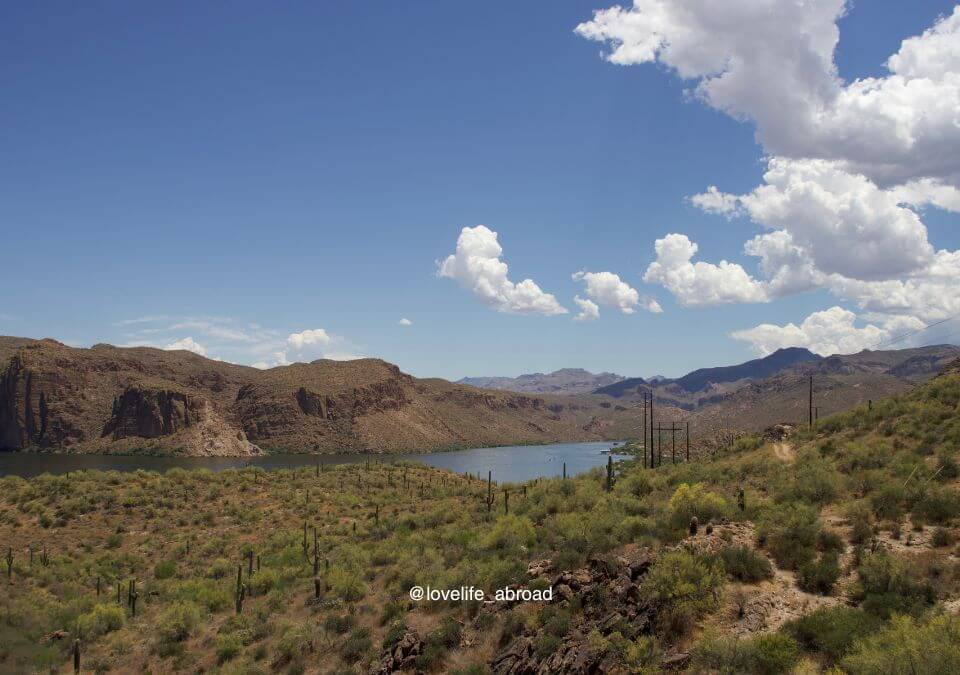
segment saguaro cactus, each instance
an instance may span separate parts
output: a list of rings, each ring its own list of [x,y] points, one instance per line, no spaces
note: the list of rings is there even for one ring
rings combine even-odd
[[[242,580],[242,565],[238,565],[238,569],[237,576],[235,594],[235,608],[238,615],[242,613],[242,608],[245,595],[245,587]]]
[[[12,547],[8,547],[8,551],[6,555],[6,559],[8,570],[8,579],[12,579],[12,568],[14,556],[13,555]]]

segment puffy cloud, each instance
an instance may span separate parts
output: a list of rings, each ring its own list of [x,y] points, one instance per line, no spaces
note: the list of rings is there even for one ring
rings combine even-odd
[[[730,217],[736,215],[740,212],[738,198],[734,195],[720,192],[716,186],[710,185],[706,192],[691,196],[690,200],[695,206],[704,211],[709,213],[723,215]]]
[[[930,204],[945,210],[960,213],[960,190],[952,185],[947,185],[937,180],[928,178],[912,181],[896,187],[890,191],[899,203],[908,204],[914,207],[920,207]]]
[[[207,356],[207,351],[205,347],[194,340],[190,335],[181,339],[175,341],[162,348],[165,350],[186,350],[202,356]]]
[[[292,348],[297,350],[301,350],[305,347],[314,346],[320,348],[324,348],[330,344],[331,338],[325,330],[321,328],[319,329],[308,329],[298,333],[293,333],[288,336],[287,341]]]
[[[580,312],[573,319],[577,321],[591,321],[599,318],[599,306],[594,302],[589,299],[585,299],[575,295],[574,302],[579,306]]]
[[[530,278],[514,284],[508,277],[508,265],[500,259],[503,252],[497,233],[482,225],[474,227],[464,227],[458,238],[455,252],[438,264],[438,276],[456,280],[459,284],[477,296],[486,304],[501,312],[528,314],[557,315],[567,313],[552,294],[546,293]]]
[[[407,318],[402,318],[397,322],[401,326],[408,327],[413,325],[413,322]]]
[[[584,282],[587,296],[597,304],[616,308],[624,314],[633,314],[641,299],[638,291],[622,281],[618,275],[610,272],[594,272],[580,271],[572,275],[572,280]],[[644,308],[650,309],[649,299],[645,299]]]
[[[754,279],[739,264],[722,261],[717,265],[700,261],[691,262],[699,247],[685,235],[674,233],[655,241],[656,260],[648,266],[643,279],[649,283],[659,283],[669,290],[683,306],[693,307],[735,302],[764,302],[769,300],[768,292],[762,283]]]
[[[916,212],[902,206],[894,193],[882,189],[862,175],[849,173],[834,162],[819,160],[796,160],[772,158],[764,175],[764,184],[736,200],[754,221],[769,229],[789,233],[795,245],[806,252],[814,266],[824,274],[839,274],[849,278],[867,280],[899,277],[922,269],[932,261],[934,251],[927,239],[927,231]]]
[[[749,343],[758,355],[764,356],[784,347],[804,347],[816,353],[823,355],[855,353],[864,349],[874,348],[890,336],[889,330],[870,324],[860,329],[854,325],[857,318],[855,314],[838,306],[826,310],[812,313],[799,325],[791,323],[782,326],[766,323],[750,329],[733,332],[732,337]]]
[[[960,176],[960,132],[955,111],[960,107],[960,7],[921,35],[903,41],[898,52],[887,60],[888,75],[846,83],[838,76],[833,54],[839,39],[838,21],[848,9],[845,0],[813,0],[802,2],[783,0],[634,0],[632,8],[614,7],[597,11],[592,19],[575,27],[579,35],[611,46],[605,58],[619,65],[659,62],[695,84],[696,97],[740,120],[753,120],[759,141],[773,154],[798,158],[814,157],[839,160],[879,181],[898,184],[914,178],[937,177],[956,184]]]

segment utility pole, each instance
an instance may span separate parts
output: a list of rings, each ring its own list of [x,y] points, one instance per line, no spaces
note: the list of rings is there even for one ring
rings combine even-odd
[[[671,422],[671,459],[673,464],[677,463],[676,462],[676,434],[677,428],[675,423]]]
[[[689,421],[686,421],[685,440],[686,438],[686,462],[690,462],[690,428]]]
[[[648,446],[647,437],[647,394],[643,393],[643,430],[642,434],[643,438],[643,467],[647,469],[647,444]]]
[[[655,444],[654,443],[654,421],[655,417],[654,412],[654,398],[652,390],[650,393],[650,429],[651,463],[651,469],[656,466],[654,459]]]
[[[813,375],[811,374],[809,378],[809,388],[808,409],[809,425],[812,429],[813,425]]]

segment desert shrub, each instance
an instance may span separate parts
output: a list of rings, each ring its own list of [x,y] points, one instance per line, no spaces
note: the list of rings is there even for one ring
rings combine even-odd
[[[215,646],[215,650],[218,664],[222,664],[236,657],[242,649],[243,645],[241,638],[235,634],[221,634],[216,637]]]
[[[223,579],[236,573],[236,566],[226,559],[218,558],[213,563],[207,575],[214,579]]]
[[[528,518],[518,516],[514,514],[500,517],[494,525],[483,538],[481,544],[484,549],[505,552],[513,551],[522,546],[532,547],[536,540],[536,534],[532,523]]]
[[[952,531],[943,527],[938,527],[934,529],[932,537],[932,544],[936,547],[944,547],[949,546],[955,543],[956,539]]]
[[[343,615],[331,615],[327,617],[324,622],[324,627],[327,631],[342,634],[346,633],[356,625],[356,618],[351,614],[345,614]]]
[[[816,539],[821,527],[817,511],[813,507],[797,502],[790,502],[773,506],[761,515],[758,535],[769,550],[780,567],[788,569],[795,569],[812,557]]]
[[[818,452],[811,451],[802,453],[791,467],[775,490],[776,501],[799,501],[818,504],[825,504],[834,501],[839,493],[840,475],[834,467],[832,461],[820,457]]]
[[[950,615],[938,615],[923,623],[907,616],[895,616],[884,629],[866,636],[856,643],[848,655],[843,658],[841,664],[844,670],[852,675],[899,675],[903,673],[960,673],[960,620]]]
[[[810,593],[829,594],[840,575],[840,568],[837,553],[833,551],[822,553],[816,560],[811,560],[800,565],[797,576],[798,587]]]
[[[332,567],[327,574],[327,582],[332,593],[339,597],[345,601],[350,602],[359,600],[363,598],[367,591],[366,586],[359,574],[353,571],[338,567]]]
[[[853,595],[861,601],[861,605],[864,610],[885,619],[895,613],[918,614],[934,602],[936,598],[934,590],[928,581],[919,579],[915,570],[898,557],[881,552],[864,555],[858,569],[858,583]]]
[[[947,451],[943,451],[938,454],[938,458],[936,471],[937,479],[943,481],[949,481],[960,477],[960,466],[953,455]]]
[[[120,547],[122,543],[123,539],[121,533],[111,533],[106,539],[105,544],[106,548],[111,549],[116,549]]]
[[[156,631],[159,639],[165,643],[176,643],[186,640],[199,623],[201,618],[200,608],[194,603],[186,601],[177,601],[172,604],[161,614],[156,623]]]
[[[759,675],[777,675],[790,671],[799,659],[800,648],[792,637],[783,633],[770,633],[743,640],[709,633],[695,646],[692,659],[695,672],[712,672],[727,675],[737,675],[741,673],[749,673]]]
[[[123,626],[125,619],[124,610],[118,604],[97,604],[89,611],[77,617],[77,633],[84,638],[96,637],[119,629]]]
[[[879,486],[870,496],[870,501],[872,509],[879,518],[887,520],[900,520],[905,512],[906,491],[901,482],[888,482]]]
[[[309,622],[291,625],[286,627],[277,643],[278,662],[282,663],[299,662],[307,654],[313,651],[313,631]]]
[[[200,579],[192,579],[178,583],[172,590],[172,594],[175,598],[196,603],[210,612],[219,612],[233,605],[233,594],[223,585],[210,580]]]
[[[833,552],[840,553],[844,551],[846,547],[844,542],[840,534],[833,530],[825,529],[818,534],[816,544],[817,550],[824,552]]]
[[[720,555],[724,565],[725,571],[736,579],[745,582],[756,582],[773,577],[772,566],[766,556],[753,550],[749,546],[730,546],[723,549]]]
[[[876,631],[881,624],[879,619],[861,610],[842,605],[831,607],[824,607],[786,624],[784,630],[794,636],[801,646],[811,651],[822,653],[832,660],[839,660],[857,640]]]
[[[701,483],[690,484],[681,483],[670,498],[668,507],[670,524],[675,528],[686,528],[690,523],[693,517],[697,517],[701,523],[727,516],[730,511],[729,503],[720,495],[707,490],[705,484]]]
[[[658,615],[659,629],[666,633],[677,635],[687,632],[694,620],[715,604],[716,597],[724,582],[722,563],[715,558],[695,555],[681,549],[664,554],[652,567],[641,587],[645,597],[659,609]]]
[[[846,508],[845,515],[847,520],[851,527],[850,540],[852,544],[863,544],[868,542],[873,536],[872,511],[866,503],[861,501],[852,503]]]
[[[502,647],[508,644],[514,638],[520,635],[524,629],[525,623],[523,615],[516,611],[509,611],[504,619],[502,626],[498,644]]]
[[[247,585],[249,592],[253,595],[262,595],[279,586],[280,578],[278,572],[270,568],[264,568],[248,578]]]
[[[176,573],[177,569],[176,562],[172,560],[165,560],[167,561],[162,561],[156,564],[154,568],[154,578],[160,580],[172,578]]]
[[[927,487],[925,493],[913,507],[912,513],[920,517],[923,521],[938,524],[943,524],[960,514],[960,493],[952,489],[932,485]]]
[[[360,627],[353,630],[340,647],[339,651],[342,658],[348,662],[356,662],[368,652],[372,649],[371,630],[366,627]]]

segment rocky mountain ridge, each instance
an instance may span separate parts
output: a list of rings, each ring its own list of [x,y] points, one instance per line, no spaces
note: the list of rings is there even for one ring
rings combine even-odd
[[[347,361],[322,360],[262,370],[207,359],[190,352],[97,345],[89,349],[73,348],[52,340],[0,339],[0,435],[0,449],[77,452],[206,455],[248,455],[271,451],[314,452],[375,452],[418,451],[509,444],[541,443],[565,440],[594,440],[600,438],[589,404],[564,399],[476,389],[443,381],[416,379],[378,358]]]

